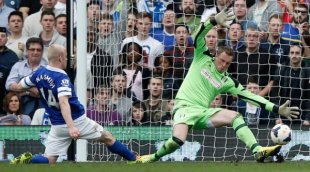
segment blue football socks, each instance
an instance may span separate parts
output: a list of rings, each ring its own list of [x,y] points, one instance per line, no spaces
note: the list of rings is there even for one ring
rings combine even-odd
[[[127,160],[131,161],[135,161],[136,158],[133,152],[130,151],[127,147],[117,140],[116,140],[114,144],[110,146],[108,146],[108,150],[112,152],[113,153],[118,154]]]

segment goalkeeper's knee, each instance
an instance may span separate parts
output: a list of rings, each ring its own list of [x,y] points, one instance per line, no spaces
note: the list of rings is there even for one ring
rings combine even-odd
[[[176,143],[177,143],[180,148],[184,143],[182,140],[174,136],[173,135],[172,140]]]

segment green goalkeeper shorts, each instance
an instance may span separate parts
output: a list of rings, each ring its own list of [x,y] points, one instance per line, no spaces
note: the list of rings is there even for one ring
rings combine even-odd
[[[216,113],[222,110],[222,108],[207,108],[199,106],[182,106],[174,110],[174,116],[173,125],[179,124],[181,123],[186,124],[191,127],[189,128],[196,129],[203,129],[208,128],[208,122],[210,118],[211,117]]]

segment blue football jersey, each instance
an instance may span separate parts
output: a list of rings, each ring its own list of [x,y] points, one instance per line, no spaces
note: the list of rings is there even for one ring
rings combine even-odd
[[[21,83],[24,88],[28,88],[34,86],[39,90],[40,96],[40,100],[49,115],[50,120],[53,125],[65,124],[64,118],[61,113],[59,102],[59,97],[64,96],[69,96],[69,103],[71,108],[72,118],[73,120],[78,118],[84,114],[85,112],[83,105],[79,101],[74,90],[73,84],[71,83],[69,78],[65,71],[60,69],[49,66],[45,67],[41,67],[30,76],[26,77]]]

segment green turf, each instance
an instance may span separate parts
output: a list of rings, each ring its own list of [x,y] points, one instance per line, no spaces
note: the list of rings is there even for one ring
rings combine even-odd
[[[29,164],[17,165],[10,165],[7,163],[0,163],[0,171],[3,172],[69,172],[81,172],[79,171],[88,172],[96,171],[105,172],[218,172],[283,172],[310,172],[310,162],[287,162],[279,164],[280,163],[267,163],[261,164],[253,162],[241,162],[237,163],[221,162],[173,162],[175,163],[167,162],[163,163],[161,162],[150,164],[139,164],[129,165],[123,162],[109,163],[104,162],[100,163],[64,163],[58,164],[54,166],[46,165]]]

